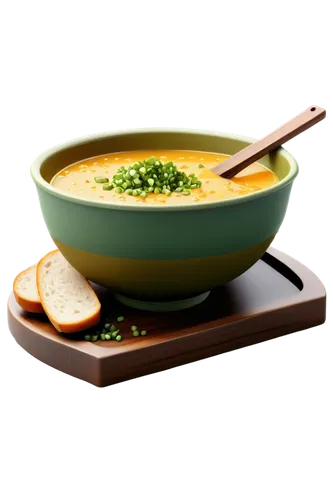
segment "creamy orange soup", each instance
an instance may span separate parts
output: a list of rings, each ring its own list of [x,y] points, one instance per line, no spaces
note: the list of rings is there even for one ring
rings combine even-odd
[[[62,170],[54,176],[51,183],[55,188],[73,195],[92,200],[123,204],[133,204],[142,203],[150,205],[162,204],[177,205],[192,203],[209,202],[241,196],[261,190],[278,182],[277,176],[270,170],[259,163],[255,163],[245,169],[231,180],[221,178],[213,173],[210,169],[227,159],[228,155],[196,151],[168,150],[142,150],[114,153],[87,159],[71,165]],[[164,163],[173,161],[180,171],[186,172],[186,176],[193,172],[201,182],[201,188],[190,189],[190,195],[185,196],[179,192],[172,192],[170,196],[163,194],[150,193],[144,198],[123,193],[118,193],[113,189],[109,191],[103,190],[103,184],[94,182],[96,177],[105,177],[111,180],[121,166],[127,168],[136,162],[141,161],[152,156],[156,157]],[[204,165],[204,168],[199,168],[199,164]]]

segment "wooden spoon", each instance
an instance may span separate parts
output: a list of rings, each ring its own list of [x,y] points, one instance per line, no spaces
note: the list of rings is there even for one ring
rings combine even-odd
[[[233,177],[248,166],[269,153],[273,151],[292,138],[301,133],[325,118],[326,112],[324,109],[317,106],[312,106],[301,113],[264,138],[246,147],[232,156],[230,158],[211,169],[216,174],[229,179]]]

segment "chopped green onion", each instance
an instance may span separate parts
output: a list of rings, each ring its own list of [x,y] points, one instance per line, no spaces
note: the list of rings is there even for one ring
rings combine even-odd
[[[94,177],[95,182],[98,183],[108,183],[109,181],[109,179],[105,177]]]
[[[133,331],[137,330],[137,326],[133,325],[131,327],[132,332],[135,332]]]
[[[123,316],[119,316],[117,319],[117,322],[122,322],[125,318]]]
[[[192,172],[188,177],[184,172],[180,171],[175,164],[171,161],[164,164],[159,160],[154,157],[151,157],[142,161],[138,162],[127,168],[121,166],[111,180],[103,177],[103,189],[108,190],[114,189],[119,194],[124,192],[129,195],[136,196],[140,195],[143,199],[150,193],[160,194],[162,192],[169,197],[173,191],[180,192],[184,190],[196,189],[202,185]],[[96,177],[95,179],[101,179]]]
[[[203,164],[199,164],[198,167],[199,168],[205,168]]]
[[[143,330],[140,332],[141,336],[145,336],[147,333],[147,331],[145,330]]]
[[[86,341],[90,341],[92,337],[90,336],[92,335],[85,335],[85,337],[84,337]]]
[[[147,163],[150,165],[152,165],[156,162],[156,158],[155,157],[151,157],[147,159],[146,162]]]
[[[133,332],[133,336],[136,337],[138,337],[140,334],[139,330],[134,330]]]
[[[116,337],[116,341],[118,341],[118,342],[122,340],[122,336],[121,335],[117,335]]]
[[[105,335],[103,332],[100,336],[101,340],[104,341],[105,339]]]

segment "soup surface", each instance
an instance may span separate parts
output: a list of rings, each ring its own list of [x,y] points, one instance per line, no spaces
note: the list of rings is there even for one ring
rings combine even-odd
[[[231,180],[221,178],[209,170],[228,158],[228,155],[196,151],[168,150],[141,150],[135,151],[113,153],[87,159],[71,165],[65,168],[55,175],[51,182],[54,187],[75,196],[98,201],[123,204],[133,204],[142,203],[150,205],[162,204],[173,205],[216,201],[246,195],[270,186],[278,182],[277,176],[269,169],[258,163],[249,166]],[[150,193],[145,197],[128,195],[124,192],[118,193],[113,189],[108,191],[103,189],[103,184],[95,182],[95,177],[105,177],[111,180],[121,166],[127,168],[136,162],[141,161],[152,156],[164,163],[171,161],[177,166],[178,170],[188,175],[193,173],[201,182],[201,186],[190,190],[190,194],[185,196],[180,192],[172,192],[171,195]]]

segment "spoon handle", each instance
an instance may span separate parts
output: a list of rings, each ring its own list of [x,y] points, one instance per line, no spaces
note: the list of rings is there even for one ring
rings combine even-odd
[[[292,119],[273,132],[262,139],[246,147],[222,163],[213,168],[212,171],[218,175],[225,178],[231,178],[248,166],[261,158],[268,153],[273,151],[292,138],[301,133],[325,118],[326,112],[324,109],[317,106],[311,106],[303,112]]]

